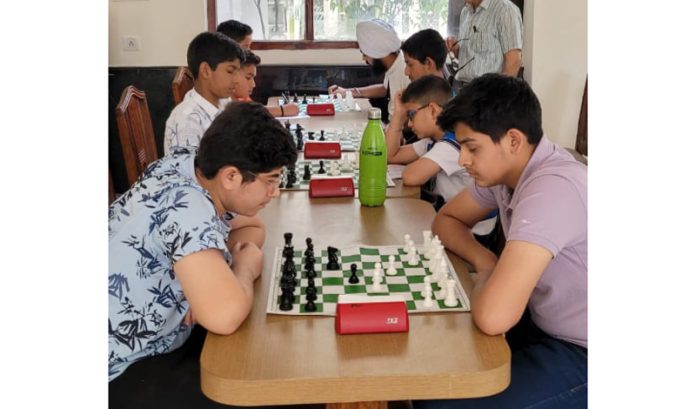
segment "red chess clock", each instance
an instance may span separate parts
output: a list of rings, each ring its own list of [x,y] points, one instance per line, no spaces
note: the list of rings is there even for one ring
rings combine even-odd
[[[353,179],[349,177],[335,177],[325,178],[315,177],[310,180],[309,187],[309,194],[310,198],[325,197],[340,197],[347,196],[351,197],[354,196],[354,186]]]
[[[341,159],[341,149],[340,142],[326,141],[313,141],[304,143],[304,155],[305,159]]]
[[[373,296],[341,294],[338,299],[335,322],[335,330],[339,334],[381,333],[394,332],[408,332],[409,326],[407,307],[403,297],[393,295],[383,296]]]
[[[312,103],[307,105],[306,109],[307,115],[312,116],[324,116],[335,115],[335,108],[333,103]]]

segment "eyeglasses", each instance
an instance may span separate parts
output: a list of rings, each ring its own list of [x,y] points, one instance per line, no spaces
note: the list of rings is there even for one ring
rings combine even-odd
[[[267,185],[267,188],[275,190],[275,189],[279,188],[282,182],[282,177],[262,178],[258,175],[257,174],[250,171],[245,171],[245,174],[246,173],[253,176],[253,177],[262,181]],[[281,172],[281,174],[284,173],[284,168]]]
[[[406,113],[408,120],[414,121],[413,120],[413,119],[418,111],[419,111],[425,108],[430,105],[427,103],[414,110],[408,110]]]

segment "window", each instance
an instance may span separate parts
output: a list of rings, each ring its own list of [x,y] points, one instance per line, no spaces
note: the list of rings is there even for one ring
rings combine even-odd
[[[357,22],[376,17],[381,18],[392,24],[401,38],[406,39],[412,34],[424,28],[435,28],[445,37],[448,32],[448,5],[452,0],[208,0],[208,12],[209,30],[214,30],[219,22],[231,19],[239,20],[251,26],[254,31],[254,49],[282,48],[287,49],[310,48],[358,48],[355,39],[355,27]]]

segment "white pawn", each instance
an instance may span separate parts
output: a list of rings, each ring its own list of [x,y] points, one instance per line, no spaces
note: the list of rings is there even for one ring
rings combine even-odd
[[[386,275],[393,276],[397,274],[397,271],[395,265],[395,256],[393,255],[389,255],[389,259],[388,257],[389,263],[388,268],[386,272]]]
[[[432,294],[432,290],[430,287],[426,287],[425,292],[423,296],[424,296],[423,306],[426,308],[431,308],[435,305],[434,304],[432,297],[433,293]]]
[[[426,258],[429,259],[433,258],[438,245],[442,244],[441,243],[437,235],[435,235],[431,241],[430,247],[429,248],[426,254]]]
[[[438,298],[444,298],[446,295],[446,291],[447,281],[450,280],[450,279],[447,273],[443,273],[440,279],[437,284],[440,289],[438,292]]]
[[[458,303],[454,290],[455,282],[454,280],[450,278],[446,282],[446,294],[444,302],[445,305],[449,307],[456,307]]]
[[[407,252],[408,248],[408,244],[411,239],[411,238],[410,234],[405,234],[404,237],[404,248]]]
[[[423,284],[424,282],[424,288],[421,292],[421,296],[425,297],[426,291],[430,290],[432,296],[432,293],[431,280],[430,276],[425,276],[424,279]]]
[[[381,275],[381,266],[380,264],[380,268],[375,268],[374,273],[372,279],[373,280],[371,288],[373,292],[382,292],[383,290],[381,283],[382,280]]]
[[[422,232],[423,236],[423,254],[425,254],[430,250],[432,238],[432,232],[427,230],[426,230]]]
[[[375,268],[373,272],[373,282],[376,281],[379,283],[381,283],[381,276],[383,271],[382,269],[382,265],[379,261],[375,264]]]
[[[418,265],[418,260],[416,251],[415,247],[410,247],[408,251],[407,260],[408,265],[413,266]]]
[[[435,254],[429,261],[428,264],[428,268],[433,275],[435,276],[433,280],[439,280],[438,268],[440,263],[441,257],[439,254]]]

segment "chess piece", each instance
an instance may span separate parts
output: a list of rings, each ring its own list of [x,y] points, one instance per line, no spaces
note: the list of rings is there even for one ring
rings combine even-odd
[[[359,279],[357,275],[357,266],[354,262],[350,265],[351,275],[349,278],[349,283],[353,284],[357,284],[359,281]]]
[[[303,104],[307,104],[308,102],[306,94],[303,97],[303,99],[301,103]]]
[[[317,292],[316,288],[307,288],[306,291],[306,299],[309,301],[315,301],[317,298]]]
[[[424,288],[421,292],[421,294],[424,298],[425,297],[425,293],[427,289],[430,289],[432,294],[431,280],[430,276],[425,276],[423,280]]]
[[[285,289],[282,292],[280,303],[280,310],[284,311],[288,311],[292,309],[294,299],[294,295],[289,290]]]
[[[327,270],[340,270],[341,266],[338,262],[338,249],[333,247],[329,246],[327,250],[328,256]]]
[[[309,131],[307,132],[308,138],[308,140],[315,140],[314,135],[314,131]]]
[[[320,132],[320,133],[319,141],[323,141],[327,140],[325,138],[325,131],[322,129]]]
[[[291,124],[289,120],[286,120],[284,124],[285,128],[289,131],[291,130]]]
[[[309,164],[305,164],[304,167],[303,180],[306,181],[310,180],[311,176],[310,166]]]
[[[320,163],[319,171],[318,169],[318,174],[325,174],[326,172],[326,170],[324,168],[324,161],[322,160],[320,160],[319,165]]]
[[[454,279],[449,278],[445,283],[446,289],[446,294],[445,298],[444,303],[447,307],[457,307],[458,303],[454,290],[455,283]]]
[[[407,261],[408,265],[413,266],[418,265],[419,261],[418,260],[416,251],[415,247],[410,247],[408,253],[407,257]]]
[[[380,268],[375,268],[374,273],[372,279],[372,283],[371,290],[374,292],[382,292],[383,290],[381,283],[382,278],[381,277],[381,266],[380,264]]]
[[[428,230],[425,230],[422,232],[423,236],[423,254],[427,253],[431,246],[432,236],[432,232]]]
[[[386,272],[386,275],[392,276],[397,275],[397,271],[395,265],[395,256],[393,255],[389,255],[388,259],[389,263],[388,268]]]
[[[316,310],[316,306],[314,302],[310,300],[310,301],[307,302],[305,306],[305,311],[310,312],[315,312]]]
[[[374,269],[373,274],[373,282],[376,282],[381,283],[382,273],[383,273],[382,264],[379,262],[377,262]]]
[[[299,103],[297,102],[299,101],[297,93],[295,93],[293,98],[293,102],[295,103]]]
[[[289,232],[285,232],[284,235],[285,246],[287,247],[292,245],[292,243],[293,233]]]
[[[430,286],[426,287],[423,296],[424,296],[423,307],[428,308],[432,308],[434,307],[434,303],[432,298],[433,294],[432,289]]]

